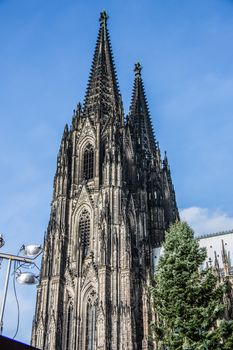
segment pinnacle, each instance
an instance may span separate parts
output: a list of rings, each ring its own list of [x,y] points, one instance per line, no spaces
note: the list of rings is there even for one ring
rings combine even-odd
[[[167,151],[165,151],[164,154],[163,165],[165,169],[166,167],[169,171],[169,166],[167,154]]]
[[[64,131],[64,135],[67,135],[69,130],[68,129],[68,124],[65,124]]]

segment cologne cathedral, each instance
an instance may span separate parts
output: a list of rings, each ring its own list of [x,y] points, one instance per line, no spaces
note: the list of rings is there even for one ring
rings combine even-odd
[[[124,116],[122,100],[119,90],[107,25],[107,15],[104,10],[100,16],[100,25],[86,93],[83,105],[79,104],[74,112],[71,127],[65,126],[57,159],[57,167],[54,179],[54,189],[49,223],[45,238],[40,281],[37,294],[37,301],[32,334],[32,345],[40,349],[51,350],[142,350],[153,349],[149,336],[152,313],[148,291],[153,273],[153,250],[163,242],[165,229],[179,217],[167,156],[162,160],[159,147],[154,135],[143,83],[140,64],[136,63],[131,105],[128,115]]]

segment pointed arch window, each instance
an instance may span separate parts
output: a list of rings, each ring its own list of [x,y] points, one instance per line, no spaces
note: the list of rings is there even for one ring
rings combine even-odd
[[[88,211],[85,208],[81,214],[79,222],[79,234],[81,238],[82,250],[82,257],[84,258],[88,255],[89,251],[90,239],[90,215]]]
[[[94,350],[95,348],[95,342],[96,324],[96,305],[94,302],[92,305],[91,301],[88,301],[87,305],[86,316],[86,335],[85,350]]]
[[[36,345],[37,347],[42,348],[43,346],[43,338],[44,330],[42,325],[41,323],[37,332]]]
[[[106,140],[104,140],[101,145],[100,160],[101,167],[100,178],[100,183],[103,184],[104,182],[104,172],[105,164],[106,148]]]
[[[51,320],[50,325],[48,330],[47,347],[45,347],[49,350],[53,350],[55,346],[55,338],[56,334],[54,320],[55,319]]]
[[[93,178],[94,172],[94,150],[92,145],[90,144],[89,143],[85,149],[83,156],[83,175],[84,179],[88,180]]]
[[[72,330],[73,312],[73,303],[71,302],[69,302],[68,307],[67,314],[66,331],[66,345],[65,349],[67,350],[71,349],[72,339]]]

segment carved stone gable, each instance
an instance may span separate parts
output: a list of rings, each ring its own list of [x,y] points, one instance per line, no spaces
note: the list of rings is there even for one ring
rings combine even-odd
[[[86,117],[80,133],[80,135],[78,139],[78,144],[80,144],[84,138],[86,138],[88,136],[94,139],[95,141],[95,130],[89,118],[90,117]]]
[[[84,264],[82,274],[82,288],[89,283],[94,283],[92,284],[97,285],[98,279],[98,275],[97,268],[94,263],[92,257],[89,258],[85,260],[87,261]]]
[[[73,271],[69,268],[68,267],[65,271],[65,283],[69,286],[74,288],[74,275]]]
[[[73,211],[79,206],[84,203],[88,204],[92,207],[94,208],[94,202],[89,190],[86,184],[84,182],[83,184],[78,187],[80,188],[76,191],[75,195],[75,199],[74,197],[72,207]]]

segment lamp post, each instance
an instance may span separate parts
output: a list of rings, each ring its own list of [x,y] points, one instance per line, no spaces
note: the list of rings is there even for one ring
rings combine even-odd
[[[3,239],[3,234],[0,234],[0,248],[5,244],[4,237]]]
[[[41,246],[37,245],[24,246],[24,244],[20,250],[20,252],[22,251],[25,256],[30,256],[31,258],[24,257],[22,256],[3,253],[0,253],[0,259],[8,260],[7,270],[6,274],[2,301],[0,313],[0,335],[2,335],[3,327],[3,320],[5,307],[8,288],[10,274],[11,268],[11,264],[13,261],[16,262],[29,264],[36,267],[34,260],[41,254],[42,250]],[[18,283],[23,284],[37,284],[38,280],[36,275],[30,272],[19,272],[19,273],[16,279]],[[1,234],[0,237],[0,248],[5,244],[4,240]]]

